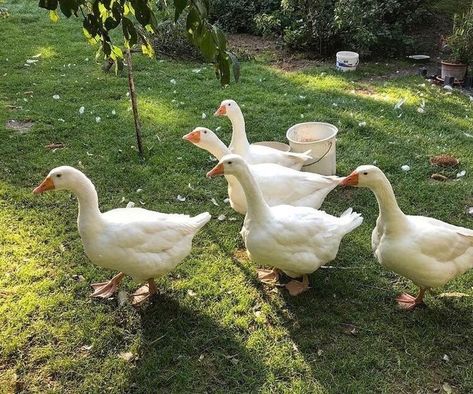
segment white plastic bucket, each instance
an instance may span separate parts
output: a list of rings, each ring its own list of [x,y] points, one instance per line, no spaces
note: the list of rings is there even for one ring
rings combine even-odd
[[[281,142],[275,141],[263,141],[259,142],[253,143],[253,145],[260,145],[265,146],[279,150],[286,152],[290,151],[290,149],[291,149],[289,145]]]
[[[312,160],[308,160],[301,170],[325,175],[335,175],[336,171],[336,136],[338,132],[338,128],[331,124],[322,122],[305,122],[293,126],[289,128],[286,135],[292,151],[300,153],[311,150]]]
[[[355,71],[359,63],[359,54],[355,52],[347,51],[339,51],[336,55],[336,68],[344,72],[349,71]]]

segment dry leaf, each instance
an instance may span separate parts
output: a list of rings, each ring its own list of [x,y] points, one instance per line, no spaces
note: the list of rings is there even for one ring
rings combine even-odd
[[[357,327],[352,324],[348,323],[342,323],[342,332],[347,335],[355,336],[358,334],[358,330]]]
[[[430,157],[429,161],[431,165],[436,165],[446,167],[451,166],[455,166],[459,164],[459,160],[456,158],[450,155],[444,154],[440,154],[442,155],[438,155]]]
[[[431,175],[431,178],[438,181],[447,181],[448,179],[447,177],[443,175],[438,173],[435,173]]]
[[[443,391],[448,394],[451,394],[452,392],[452,388],[448,382],[444,382],[442,386]]]
[[[123,352],[119,354],[118,357],[121,358],[127,362],[130,362],[134,360],[135,358],[134,354],[131,352]]]

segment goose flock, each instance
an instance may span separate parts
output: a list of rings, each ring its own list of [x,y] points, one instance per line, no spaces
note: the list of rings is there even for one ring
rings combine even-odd
[[[248,143],[243,113],[235,100],[223,100],[214,115],[230,118],[233,130],[231,141],[227,147],[213,131],[199,126],[182,138],[216,157],[218,164],[207,173],[208,177],[224,176],[228,184],[228,195],[231,207],[245,217],[241,233],[249,258],[258,266],[257,277],[264,283],[272,284],[281,282],[285,274],[284,286],[291,295],[296,296],[311,288],[308,275],[336,258],[343,237],[362,224],[362,216],[348,207],[338,218],[319,209],[326,197],[336,186],[367,187],[373,191],[379,206],[379,215],[372,233],[372,249],[375,257],[383,267],[413,281],[419,288],[419,295],[400,294],[396,300],[401,309],[412,310],[423,303],[426,290],[441,286],[473,267],[473,230],[449,224],[429,217],[406,215],[399,208],[390,182],[380,169],[371,165],[360,166],[347,177],[327,176],[300,171],[305,161],[311,159],[310,151],[303,153],[285,152],[265,146]],[[39,194],[51,190],[68,190],[77,196],[79,206],[78,229],[86,254],[93,264],[118,272],[110,281],[92,284],[94,297],[109,298],[117,291],[125,274],[143,285],[131,295],[131,303],[137,307],[159,292],[154,279],[172,271],[191,251],[193,238],[211,218],[208,211],[193,217],[183,214],[167,214],[140,208],[119,208],[103,213],[99,210],[97,192],[91,181],[80,171],[72,167],[62,166],[53,169],[33,193]]]

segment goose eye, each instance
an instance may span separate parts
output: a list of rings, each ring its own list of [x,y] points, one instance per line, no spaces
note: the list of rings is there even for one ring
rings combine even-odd
[[[207,131],[206,130],[202,131],[205,133],[203,134],[207,134]]]
[[[368,175],[368,172],[365,172],[362,174],[367,175]]]
[[[228,106],[231,106],[231,103],[228,103]]]
[[[56,177],[59,178],[61,177],[61,174],[57,174]]]
[[[232,163],[232,161],[229,161],[228,164],[231,165]]]

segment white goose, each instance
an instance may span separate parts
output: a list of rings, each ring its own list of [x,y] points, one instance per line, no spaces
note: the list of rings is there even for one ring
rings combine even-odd
[[[266,203],[260,190],[246,162],[238,155],[231,154],[223,157],[219,162],[206,176],[210,177],[220,175],[234,175],[241,184],[245,193],[248,204],[248,209],[241,232],[250,259],[260,265],[272,265],[281,270],[292,278],[303,276],[302,282],[292,279],[286,286],[291,295],[297,295],[309,288],[308,274],[313,272],[336,257],[342,237],[360,225],[363,219],[359,214],[353,212],[349,209],[339,217],[332,216],[322,211],[307,207],[295,207],[287,205],[282,205],[271,207]],[[259,270],[259,277],[264,281],[277,278],[277,273],[273,271]]]
[[[398,304],[404,309],[411,310],[423,303],[424,294],[427,289],[438,287],[473,267],[473,230],[452,225],[429,217],[405,215],[398,206],[391,184],[382,171],[376,167],[369,164],[358,168],[341,182],[341,185],[371,188],[376,197],[379,208],[379,215],[374,229],[372,233],[372,248],[375,256],[383,267],[411,280],[421,289],[416,298],[408,294],[402,294],[397,299]]]
[[[77,196],[79,204],[78,228],[86,254],[93,263],[102,267],[121,271],[108,282],[92,284],[94,290],[92,297],[108,298],[114,294],[125,274],[132,276],[138,282],[148,281],[148,284],[137,290],[132,296],[133,305],[138,305],[158,292],[154,279],[171,271],[191,252],[192,240],[198,230],[210,220],[211,216],[206,212],[194,217],[178,214],[166,214],[139,208],[120,208],[101,213],[99,209],[97,192],[91,181],[80,171],[72,167],[64,166],[53,169],[45,179],[33,192],[37,194],[50,190],[69,190]]]
[[[232,124],[232,137],[229,147],[230,151],[243,157],[249,164],[274,163],[297,170],[301,169],[305,161],[313,158],[309,154],[310,150],[304,153],[285,152],[265,146],[259,145],[249,144],[246,133],[244,117],[240,108],[234,100],[224,100],[214,115],[217,116],[227,116],[230,120]]]
[[[302,172],[271,163],[255,164],[249,166],[251,171],[263,194],[265,200],[269,206],[286,204],[296,206],[307,206],[319,209],[328,193],[336,187],[342,178],[335,176],[325,176],[308,172]],[[231,153],[230,151],[214,132],[207,128],[199,127],[182,137],[197,146],[209,152],[219,160],[225,155]],[[240,184],[234,176],[226,175],[225,177],[228,183],[228,192],[231,208],[244,215],[248,209],[244,192]]]

